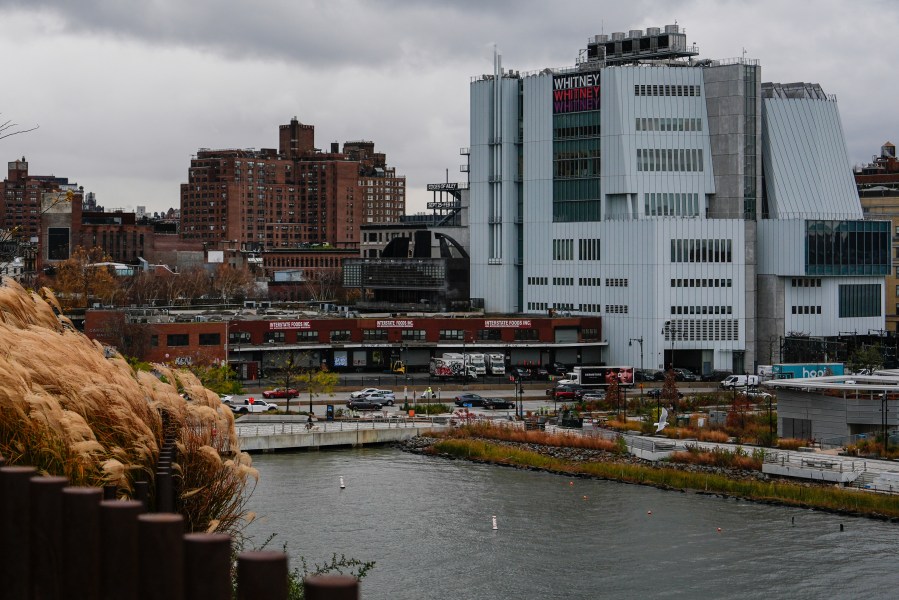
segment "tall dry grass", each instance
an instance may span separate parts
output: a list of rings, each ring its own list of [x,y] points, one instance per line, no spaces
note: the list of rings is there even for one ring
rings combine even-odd
[[[452,429],[442,434],[443,437],[462,439],[474,439],[478,438],[498,440],[519,443],[535,444],[548,446],[565,447],[618,452],[618,445],[613,441],[597,437],[548,433],[538,430],[525,430],[516,428],[497,426],[487,423],[474,423]]]
[[[12,280],[4,277],[0,286],[0,452],[10,464],[34,465],[43,473],[66,476],[73,485],[116,484],[126,496],[133,492],[135,481],[152,481],[163,437],[161,414],[167,413],[180,450],[176,472],[180,474],[178,505],[193,530],[234,531],[244,513],[242,499],[255,475],[248,457],[240,453],[231,412],[191,374],[157,365],[154,373],[133,370],[122,356],[80,334],[62,314],[52,292],[42,289],[43,296],[27,291]],[[187,402],[178,393],[183,390],[190,396]]]

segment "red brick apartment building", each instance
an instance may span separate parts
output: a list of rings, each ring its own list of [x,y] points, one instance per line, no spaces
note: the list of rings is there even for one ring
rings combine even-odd
[[[190,165],[188,183],[181,185],[181,233],[184,238],[215,244],[222,242],[237,242],[243,250],[301,249],[316,244],[327,244],[340,248],[358,248],[360,225],[377,219],[394,220],[405,212],[405,178],[396,176],[395,169],[386,167],[386,155],[374,152],[374,142],[346,142],[343,152],[339,152],[337,143],[331,144],[330,152],[323,152],[314,146],[314,126],[299,123],[295,117],[289,124],[279,126],[279,149],[226,149],[220,150],[200,149]]]
[[[257,379],[261,373],[277,364],[287,351],[308,352],[310,365],[324,364],[335,371],[384,370],[395,360],[402,360],[413,370],[426,370],[431,358],[449,352],[502,353],[508,365],[546,365],[556,361],[568,364],[585,363],[600,364],[604,346],[600,317],[450,317],[394,316],[383,318],[329,318],[300,316],[274,319],[263,315],[218,315],[126,314],[120,311],[92,310],[86,313],[85,334],[104,343],[121,347],[124,332],[144,340],[141,358],[149,361],[182,364],[199,364],[227,360],[243,379]],[[197,323],[197,318],[217,320]]]
[[[60,200],[81,205],[82,190],[75,183],[69,183],[68,178],[52,176],[31,175],[28,171],[28,162],[23,158],[8,163],[8,174],[6,179],[0,183],[0,230],[11,230],[18,227],[18,236],[24,241],[41,240],[41,219],[45,194],[61,194]]]

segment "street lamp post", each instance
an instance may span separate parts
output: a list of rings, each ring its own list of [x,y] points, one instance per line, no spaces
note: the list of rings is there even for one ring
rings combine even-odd
[[[639,384],[640,388],[640,410],[643,411],[643,382],[642,377],[644,376],[643,367],[643,338],[642,336],[638,338],[631,338],[629,341],[629,346],[632,346],[632,343],[636,341],[640,347],[640,366],[641,380]],[[636,377],[634,377],[635,383],[636,381]]]
[[[887,393],[885,390],[882,395],[882,433],[883,439],[884,455],[888,450],[887,422]]]

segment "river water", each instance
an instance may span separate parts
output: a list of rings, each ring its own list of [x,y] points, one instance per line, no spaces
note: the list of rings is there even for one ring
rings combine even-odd
[[[278,533],[270,549],[286,544],[292,568],[302,555],[309,563],[324,562],[333,552],[377,564],[361,584],[363,600],[447,599],[666,598],[766,599],[785,598],[899,598],[899,524],[635,486],[419,456],[383,447],[253,456],[261,477],[249,506],[260,517],[247,529],[257,543],[272,533]],[[492,529],[492,516],[497,518],[497,530]]]

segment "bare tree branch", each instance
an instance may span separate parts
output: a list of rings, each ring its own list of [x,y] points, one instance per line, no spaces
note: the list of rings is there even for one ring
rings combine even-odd
[[[29,129],[10,131],[19,126],[10,120],[8,120],[0,124],[0,139],[4,139],[16,135],[33,131],[39,128],[39,125],[36,126]]]

